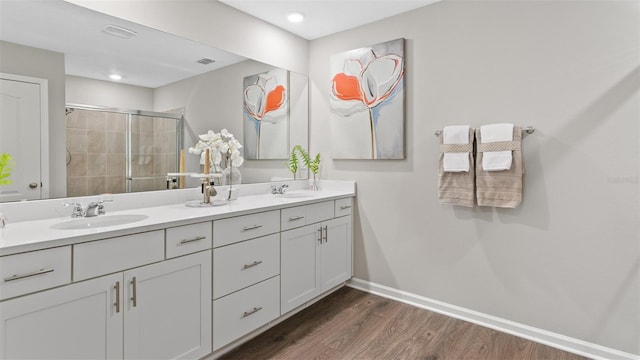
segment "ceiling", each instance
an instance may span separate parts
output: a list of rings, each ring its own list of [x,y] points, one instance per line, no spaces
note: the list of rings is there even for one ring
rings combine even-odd
[[[123,78],[117,82],[151,88],[156,88],[173,82],[217,69],[246,59],[231,53],[143,26],[68,3],[62,0],[0,0],[0,40],[48,50],[65,54],[65,73],[71,75],[109,81],[110,73],[120,73]],[[102,30],[105,25],[116,25],[135,31],[136,35],[129,40],[105,34]],[[203,65],[195,61],[204,58],[215,59],[214,63]]]
[[[109,74],[118,73],[123,77],[117,82],[151,88],[156,88],[173,82],[217,69],[246,59],[231,53],[97,12],[60,0],[0,0],[0,40],[61,53],[65,55],[65,73],[70,75],[110,81]],[[310,40],[359,26],[436,2],[440,0],[226,0],[218,1]],[[125,39],[105,34],[102,29],[107,25],[117,25],[136,32],[134,37]],[[305,21],[297,24],[289,23],[285,18],[292,10],[305,14]],[[215,59],[214,63],[207,65],[196,63],[203,58]]]
[[[442,0],[218,0],[221,2],[308,40],[315,39],[370,23],[437,2]],[[301,23],[290,23],[286,16],[292,12],[299,12],[305,16],[305,20]]]

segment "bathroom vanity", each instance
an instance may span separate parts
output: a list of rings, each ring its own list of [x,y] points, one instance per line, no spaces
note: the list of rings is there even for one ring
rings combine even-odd
[[[183,200],[191,200],[197,193],[190,192],[182,201],[157,206],[111,211],[101,217],[76,219],[56,217],[9,223],[0,233],[0,358],[146,358],[163,359],[217,357],[340,287],[352,275],[352,208],[356,185],[352,182],[335,182],[336,187],[328,186],[317,192],[294,190],[281,196],[249,189],[248,194],[222,206],[199,208],[186,207]]]

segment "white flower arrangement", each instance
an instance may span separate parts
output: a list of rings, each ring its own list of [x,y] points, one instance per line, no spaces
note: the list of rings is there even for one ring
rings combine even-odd
[[[210,154],[210,159],[214,172],[220,172],[224,169],[221,166],[223,158],[225,161],[225,166],[229,166],[237,167],[241,166],[244,161],[240,151],[243,147],[237,139],[226,129],[222,129],[219,134],[211,130],[204,134],[199,135],[200,140],[196,143],[194,147],[190,147],[188,151],[193,154],[201,155],[200,164],[204,164],[205,151],[208,147]]]

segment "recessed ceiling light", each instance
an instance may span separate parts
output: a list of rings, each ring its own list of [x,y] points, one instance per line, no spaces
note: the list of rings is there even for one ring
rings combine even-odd
[[[122,78],[122,76],[118,74],[113,74],[109,75],[109,78],[113,80],[121,80]]]
[[[299,23],[303,21],[304,21],[304,16],[302,13],[296,12],[292,12],[294,13],[290,13],[287,17],[288,21],[292,23]]]
[[[102,32],[106,34],[124,39],[128,39],[133,37],[137,35],[137,32],[135,31],[121,26],[108,24],[110,25],[106,25],[102,28]]]

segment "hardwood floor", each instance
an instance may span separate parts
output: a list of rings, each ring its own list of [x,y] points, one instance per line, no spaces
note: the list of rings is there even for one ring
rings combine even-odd
[[[425,360],[466,359],[490,360],[513,359],[576,360],[585,358],[540,344],[463,321],[350,288],[344,287],[333,294],[274,327],[221,358],[226,360],[237,359],[245,360],[252,359],[417,359]]]

